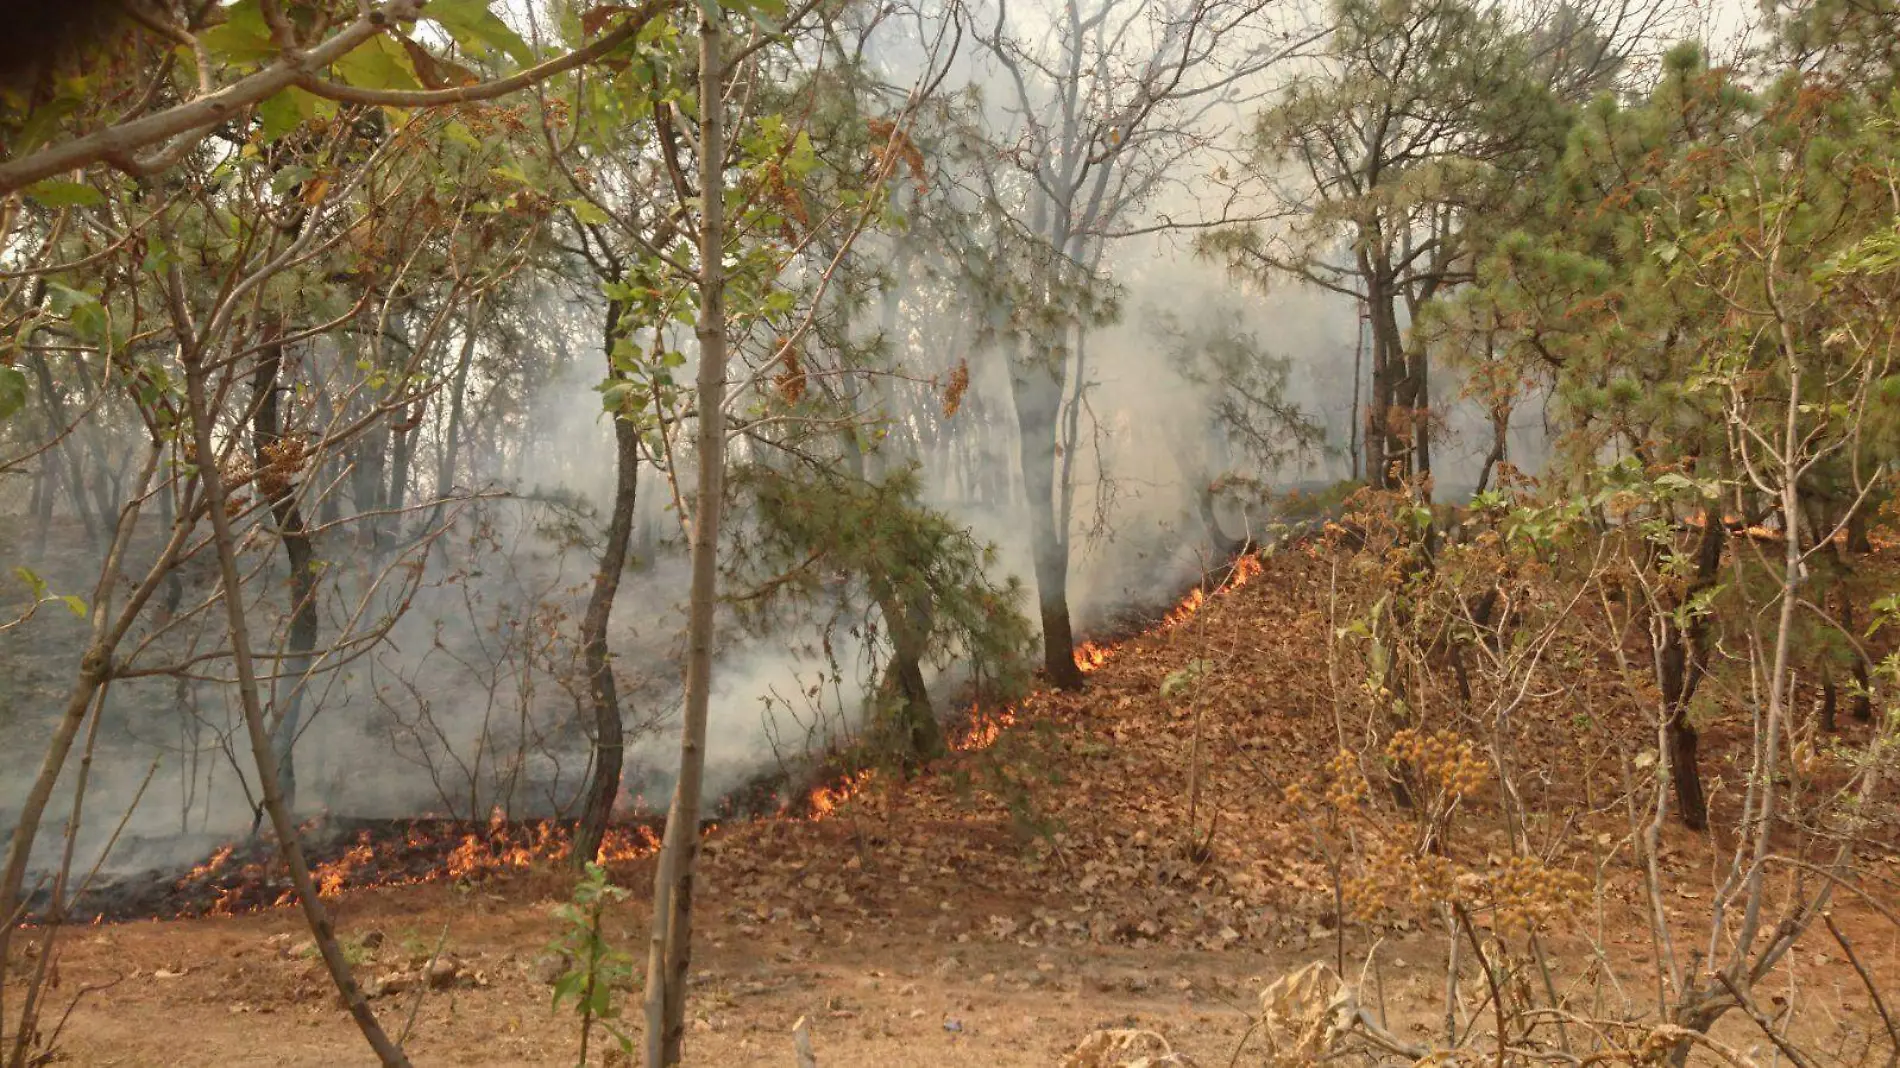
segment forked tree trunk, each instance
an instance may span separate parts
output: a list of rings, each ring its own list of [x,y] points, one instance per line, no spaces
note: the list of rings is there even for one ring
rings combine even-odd
[[[697,502],[692,529],[687,662],[679,771],[655,875],[651,936],[645,991],[645,1048],[648,1068],[680,1064],[691,939],[690,923],[712,667],[717,586],[717,556],[725,472],[725,401],[727,352],[724,259],[726,232],[723,208],[725,154],[722,31],[710,4],[700,8],[699,137],[700,216],[697,236],[699,305],[696,328],[699,350],[696,396]]]
[[[582,623],[583,650],[594,722],[592,774],[583,795],[583,807],[574,835],[572,862],[579,868],[595,859],[601,845],[619,789],[623,767],[624,735],[617,690],[608,649],[607,632],[620,581],[625,572],[637,498],[639,447],[639,430],[634,423],[617,417],[613,422],[616,442],[616,486],[612,511],[590,601]],[[604,347],[611,366],[611,354],[623,308],[618,301],[609,305],[606,321]]]

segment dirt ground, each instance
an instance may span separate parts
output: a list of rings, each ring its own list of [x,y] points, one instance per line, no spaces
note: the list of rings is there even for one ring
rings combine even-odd
[[[1308,828],[1289,808],[1282,791],[1332,754],[1318,564],[1296,559],[1271,564],[1267,579],[1213,599],[1195,619],[1118,646],[1082,695],[1037,697],[1019,709],[1014,726],[909,781],[875,777],[819,820],[784,817],[724,827],[706,839],[699,890],[688,1063],[708,1065],[792,1065],[793,1022],[807,1017],[821,1066],[1052,1065],[1098,1028],[1150,1029],[1202,1065],[1264,1063],[1249,1029],[1263,985],[1310,961],[1343,958],[1367,1005],[1400,1037],[1425,1042],[1445,1029],[1446,934],[1392,915],[1338,931],[1331,883]],[[372,1063],[315,959],[294,908],[239,916],[87,927],[62,934],[48,1026],[72,1005],[57,1044],[65,1063],[89,1065],[327,1065]],[[354,891],[332,900],[340,932],[383,1020],[422,1065],[572,1065],[579,1054],[575,1017],[552,1009],[554,907],[572,888],[565,872],[536,868],[510,876]],[[1574,862],[1599,867],[1594,915],[1565,917],[1547,936],[1552,988],[1579,1012],[1634,1016],[1654,1005],[1656,976],[1624,815],[1553,794],[1542,837],[1560,833],[1579,843]],[[1824,932],[1803,942],[1757,991],[1793,1013],[1784,1023],[1844,1064],[1885,1064],[1885,1027],[1860,978]],[[1671,830],[1661,860],[1682,945],[1703,937],[1718,841]],[[1900,930],[1881,916],[1900,896],[1871,905],[1843,894],[1832,915],[1900,1012]],[[650,861],[632,860],[610,868],[631,899],[606,912],[604,935],[643,968]],[[1166,699],[1166,680],[1194,660],[1217,664],[1222,682],[1191,702]],[[1731,1012],[1715,1035],[1762,1065],[1777,1053],[1745,1016]],[[1581,759],[1553,734],[1531,771],[1550,784]],[[1900,853],[1889,847],[1868,850],[1868,887],[1900,887]],[[1484,1005],[1483,981],[1467,963],[1458,1025]],[[1470,833],[1478,855],[1504,837],[1477,822]],[[1729,759],[1712,731],[1711,765]]]

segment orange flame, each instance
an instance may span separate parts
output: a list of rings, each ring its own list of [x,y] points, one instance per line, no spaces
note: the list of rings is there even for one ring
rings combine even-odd
[[[1084,674],[1092,673],[1106,664],[1111,658],[1116,650],[1116,646],[1100,644],[1092,641],[1084,641],[1075,649],[1074,656],[1077,667]]]
[[[833,784],[815,788],[807,798],[811,821],[819,821],[834,815],[843,803],[859,793],[874,777],[874,769],[864,769]]]
[[[988,748],[996,742],[1004,730],[1014,725],[1017,720],[1017,708],[1012,705],[994,712],[986,712],[980,709],[972,709],[970,725],[962,736],[951,743],[953,751],[965,752],[976,751]]]

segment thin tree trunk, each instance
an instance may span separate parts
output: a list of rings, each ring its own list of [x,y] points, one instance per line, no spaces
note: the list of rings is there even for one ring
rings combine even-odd
[[[627,419],[614,418],[616,477],[613,507],[591,597],[582,624],[583,651],[594,721],[592,774],[583,795],[583,808],[575,830],[572,860],[577,869],[596,859],[619,791],[623,765],[624,735],[616,684],[609,656],[607,634],[615,599],[626,565],[637,499],[640,436],[637,425]],[[603,344],[611,376],[618,377],[611,367],[611,355],[623,308],[617,300],[608,306]]]
[[[724,260],[726,237],[723,207],[725,157],[722,32],[710,6],[700,8],[699,139],[700,215],[698,232],[697,409],[697,504],[692,531],[687,662],[679,771],[655,876],[652,934],[645,992],[647,1068],[666,1068],[681,1062],[691,936],[690,924],[717,606],[717,556],[725,470],[726,329]]]
[[[1361,396],[1368,316],[1364,309],[1364,297],[1358,303],[1356,319],[1356,331],[1349,424],[1349,448],[1351,463],[1351,480],[1357,482],[1363,477],[1362,450]]]
[[[82,522],[89,544],[98,544],[105,519],[103,514],[96,517],[87,496],[85,471],[74,438],[77,429],[65,433],[51,452],[65,463],[64,479],[77,516]],[[59,432],[71,427],[66,406],[53,380],[49,365],[39,352],[30,349],[29,365],[34,370],[46,416]]]
[[[449,405],[442,449],[438,462],[434,495],[439,501],[449,494],[454,484],[457,457],[465,415],[467,383],[475,349],[483,304],[479,300],[471,309],[466,321],[463,341],[449,389]]]
[[[273,684],[270,732],[285,807],[294,814],[296,807],[296,780],[293,747],[301,727],[302,709],[319,630],[318,567],[314,547],[299,505],[292,470],[271,476],[271,454],[284,440],[279,400],[282,359],[281,326],[274,326],[253,375],[253,440],[255,469],[261,473],[260,488],[265,491],[285,554],[291,607],[291,618],[283,670]],[[252,822],[254,832],[262,816],[261,809]]]
[[[1704,672],[1708,622],[1706,614],[1691,621],[1687,628],[1678,628],[1665,619],[1663,623],[1664,646],[1660,653],[1658,682],[1665,708],[1665,736],[1670,749],[1671,775],[1680,813],[1685,825],[1697,831],[1707,828],[1708,811],[1698,763],[1699,734],[1689,720],[1689,706]],[[1703,528],[1698,546],[1695,574],[1683,592],[1682,601],[1685,605],[1714,584],[1718,574],[1726,531],[1719,509],[1711,507],[1704,510]]]
[[[182,355],[199,473],[217,557],[237,688],[263,803],[277,837],[279,849],[307,923],[330,976],[365,1039],[384,1066],[407,1068],[410,1061],[377,1021],[344,955],[327,910],[319,899],[298,836],[297,827],[285,803],[259,691],[242,593],[242,577],[237,559],[236,540],[226,508],[227,494],[217,462],[205,381],[207,373],[200,353],[188,348]]]

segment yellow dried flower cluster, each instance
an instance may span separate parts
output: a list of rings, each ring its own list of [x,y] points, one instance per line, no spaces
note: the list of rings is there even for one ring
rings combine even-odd
[[[1447,795],[1453,797],[1471,797],[1482,789],[1489,773],[1488,765],[1470,741],[1443,730],[1429,734],[1410,728],[1397,731],[1387,744],[1386,753],[1391,759],[1411,764],[1426,782],[1434,783]]]
[[[265,466],[257,472],[259,488],[266,498],[274,500],[288,491],[293,480],[304,468],[308,459],[304,441],[298,437],[288,437],[265,445],[261,451]]]
[[[1284,795],[1289,803],[1298,806],[1310,804],[1316,797],[1320,803],[1341,812],[1349,811],[1364,801],[1369,789],[1356,757],[1350,750],[1341,749],[1315,773],[1285,788]]]

